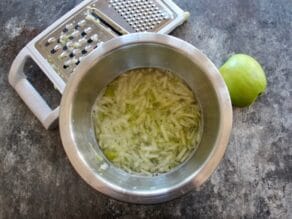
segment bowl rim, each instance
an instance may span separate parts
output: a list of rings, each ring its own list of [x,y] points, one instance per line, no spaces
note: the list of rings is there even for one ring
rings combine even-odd
[[[123,201],[144,204],[149,204],[158,203],[170,200],[188,192],[192,189],[198,187],[208,179],[218,166],[224,155],[229,139],[232,127],[232,106],[228,90],[222,77],[215,65],[201,52],[192,45],[178,38],[168,35],[153,33],[134,33],[111,39],[104,43],[85,58],[71,76],[65,88],[61,101],[59,123],[61,137],[64,149],[72,165],[79,175],[91,186],[95,189],[111,197]],[[186,56],[198,65],[208,77],[217,95],[219,105],[220,117],[219,129],[214,148],[209,155],[200,168],[181,183],[167,189],[161,189],[145,191],[140,191],[134,190],[130,191],[122,188],[102,179],[102,177],[97,178],[95,173],[89,167],[79,154],[76,143],[71,133],[72,129],[70,118],[71,104],[77,90],[78,85],[83,78],[92,67],[108,54],[115,50],[128,45],[141,43],[148,43],[161,44],[175,49],[182,52]]]

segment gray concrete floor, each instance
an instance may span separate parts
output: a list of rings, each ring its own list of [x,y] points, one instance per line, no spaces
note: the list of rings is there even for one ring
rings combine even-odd
[[[194,191],[178,199],[160,205],[136,205],[119,202],[109,198],[94,190],[81,179],[72,167],[63,150],[58,131],[45,131],[37,120],[9,85],[7,79],[9,69],[14,58],[23,46],[46,27],[80,1],[31,0],[27,1],[13,0],[0,0],[0,141],[0,218],[38,218],[42,217],[57,218],[192,218],[198,217],[229,218],[292,218],[292,107],[291,103],[292,69],[292,40],[292,0],[286,0],[227,0],[215,1],[211,0],[175,1],[183,8],[192,12],[188,22],[175,30],[172,34],[191,43],[205,53],[218,67],[233,53],[245,53],[254,56],[264,67],[268,80],[267,92],[250,107],[242,109],[234,108],[234,125],[228,148],[224,158],[217,170],[212,176],[198,191]],[[53,105],[58,103],[59,99],[35,67],[29,65],[28,70],[33,73],[31,78],[42,93],[51,100]]]

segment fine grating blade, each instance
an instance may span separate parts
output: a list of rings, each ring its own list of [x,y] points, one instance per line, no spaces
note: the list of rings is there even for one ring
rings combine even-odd
[[[137,32],[144,31],[154,31],[158,29],[162,25],[170,21],[174,17],[172,12],[169,10],[158,1],[146,0],[139,0],[141,1],[133,0],[110,0],[109,5],[114,8],[115,11],[124,18],[127,23]]]

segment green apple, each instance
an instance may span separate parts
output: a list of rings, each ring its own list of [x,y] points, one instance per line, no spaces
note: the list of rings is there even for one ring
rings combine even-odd
[[[239,107],[243,107],[251,105],[256,99],[256,98],[266,90],[267,82],[265,74],[261,66],[255,59],[250,56],[243,54],[236,54],[229,58],[223,66],[219,69],[224,79],[229,91],[233,105]]]

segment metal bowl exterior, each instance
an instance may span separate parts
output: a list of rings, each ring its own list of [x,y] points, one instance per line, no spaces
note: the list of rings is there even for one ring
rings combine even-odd
[[[171,36],[152,33],[136,33],[113,39],[105,43],[84,60],[69,80],[62,98],[60,114],[60,131],[64,148],[72,164],[81,177],[90,185],[97,190],[113,198],[123,201],[135,203],[152,204],[167,201],[180,196],[199,186],[206,181],[218,165],[224,154],[228,142],[232,124],[232,106],[227,88],[220,74],[214,64],[196,48],[187,42]],[[124,172],[109,164],[103,156],[96,141],[91,116],[91,109],[98,92],[121,73],[136,67],[158,67],[167,68],[174,72],[183,72],[179,76],[183,78],[193,90],[202,108],[204,124],[202,140],[194,156],[184,164],[169,173],[157,176],[149,177],[133,175]]]

